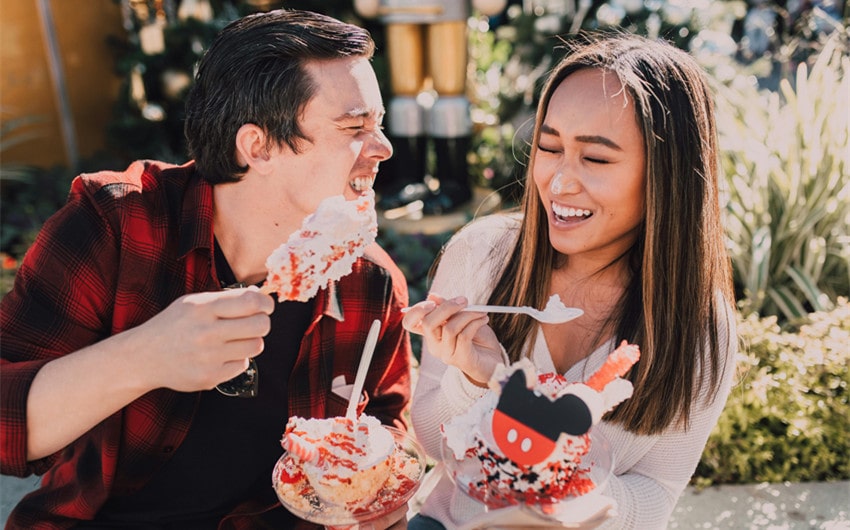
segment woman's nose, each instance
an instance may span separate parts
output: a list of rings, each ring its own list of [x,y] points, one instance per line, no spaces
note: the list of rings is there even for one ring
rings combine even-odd
[[[550,182],[550,190],[554,195],[571,194],[579,192],[581,188],[580,184],[577,179],[566,176],[563,171],[557,171]]]

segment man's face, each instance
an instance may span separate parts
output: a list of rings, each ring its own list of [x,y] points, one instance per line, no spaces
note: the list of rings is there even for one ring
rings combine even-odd
[[[392,147],[382,130],[382,121],[385,111],[376,77],[369,61],[361,57],[309,62],[305,67],[316,86],[316,93],[306,106],[301,117],[301,128],[310,141],[302,141],[297,155],[284,145],[272,151],[272,156],[277,157],[276,171],[286,185],[282,192],[287,195],[287,203],[294,206],[304,214],[312,213],[324,198],[342,194],[350,200],[371,189],[380,163],[392,156]]]

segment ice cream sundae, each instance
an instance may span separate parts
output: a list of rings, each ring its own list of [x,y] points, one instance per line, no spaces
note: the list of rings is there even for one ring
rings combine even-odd
[[[464,414],[456,417],[442,426],[445,447],[448,451],[447,459],[465,462],[464,466],[454,466],[456,482],[471,496],[492,507],[520,504],[534,505],[546,512],[565,499],[584,495],[596,487],[590,473],[593,463],[584,460],[591,446],[590,428],[606,413],[632,394],[632,384],[622,377],[639,358],[639,347],[623,342],[607,359],[604,365],[584,383],[570,383],[564,377],[554,373],[538,374],[528,359],[497,369],[490,381],[491,391],[479,400]]]
[[[363,414],[356,421],[345,417],[322,419],[289,418],[280,444],[286,451],[278,462],[273,475],[273,485],[282,503],[297,515],[321,524],[340,525],[362,521],[396,509],[409,499],[419,485],[424,468],[424,457],[415,442],[401,431],[383,426],[376,418]]]
[[[320,498],[327,503],[355,508],[370,503],[387,480],[391,470],[391,459],[394,449],[394,440],[390,433],[375,417],[362,416],[357,422],[341,417],[326,419],[306,419],[298,417],[290,418],[281,442],[282,446],[300,463],[300,469]]]
[[[347,201],[342,195],[330,197],[321,202],[316,211],[304,220],[300,229],[292,234],[289,239],[269,256],[266,261],[267,277],[263,290],[267,292],[276,292],[279,300],[305,301],[315,296],[319,289],[351,272],[354,262],[377,237],[377,219],[374,202],[374,192],[369,190],[353,201]]]

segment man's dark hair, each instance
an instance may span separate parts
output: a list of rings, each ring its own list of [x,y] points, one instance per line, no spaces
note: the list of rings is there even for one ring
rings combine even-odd
[[[306,11],[283,9],[250,15],[230,23],[216,37],[200,61],[193,86],[187,97],[185,131],[190,156],[195,159],[198,170],[208,182],[215,183],[238,181],[248,168],[239,165],[235,155],[236,133],[243,124],[254,123],[268,134],[269,146],[285,144],[298,153],[300,141],[311,141],[299,127],[299,116],[316,91],[314,83],[304,68],[305,62],[360,56],[371,58],[374,52],[374,43],[368,30],[323,15]]]

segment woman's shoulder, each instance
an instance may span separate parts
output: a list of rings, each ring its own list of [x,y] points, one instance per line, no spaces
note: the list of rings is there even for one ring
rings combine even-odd
[[[506,262],[519,233],[520,218],[513,214],[499,213],[476,219],[459,230],[446,244],[441,252],[432,287],[433,291],[445,296],[463,295],[472,300],[484,302],[487,298],[496,278]]]
[[[721,290],[716,290],[714,299],[716,328],[713,331],[717,336],[721,353],[726,357],[734,357],[738,347],[737,322],[738,314],[734,305],[734,301],[729,301]]]
[[[460,229],[448,242],[446,248],[458,245],[475,248],[494,248],[513,244],[518,236],[521,223],[521,214],[517,212],[503,212],[489,215],[475,219]]]

